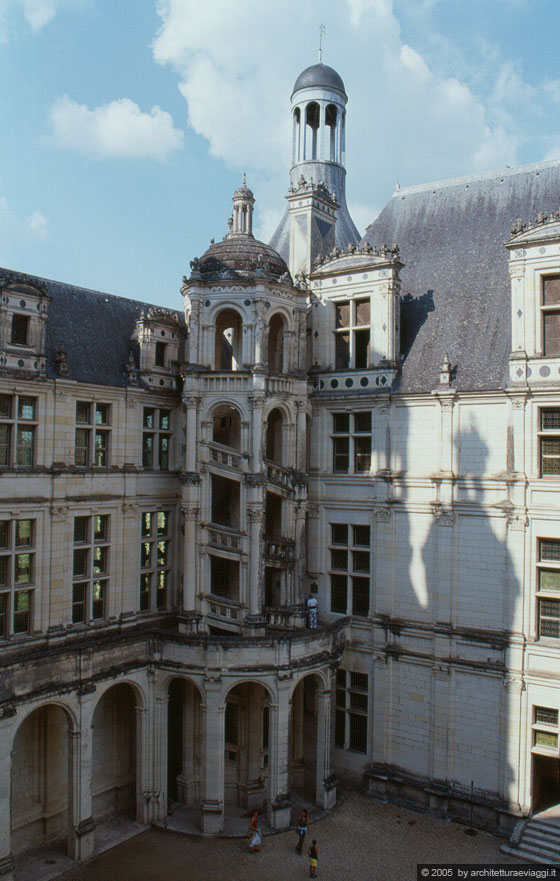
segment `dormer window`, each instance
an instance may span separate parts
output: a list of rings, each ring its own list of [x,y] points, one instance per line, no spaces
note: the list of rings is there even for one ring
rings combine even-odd
[[[367,298],[335,302],[335,365],[337,369],[351,368],[364,369],[368,367],[369,361],[370,337],[370,299]]]
[[[556,356],[560,355],[560,275],[543,277],[542,313],[543,317],[543,354],[546,356]]]
[[[166,367],[166,343],[162,342],[156,342],[155,347],[155,366],[160,367]]]
[[[29,322],[29,317],[25,315],[17,314],[12,315],[11,338],[11,343],[15,345],[28,346]]]

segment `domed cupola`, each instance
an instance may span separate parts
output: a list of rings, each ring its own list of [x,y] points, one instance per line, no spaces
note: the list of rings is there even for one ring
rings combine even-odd
[[[347,97],[343,80],[336,70],[320,62],[305,69],[296,80],[292,94],[292,159],[288,200],[290,205],[271,240],[271,244],[287,261],[292,275],[309,272],[316,257],[330,252],[333,247],[346,248],[349,244],[358,245],[360,236],[346,206],[345,187],[345,134]]]

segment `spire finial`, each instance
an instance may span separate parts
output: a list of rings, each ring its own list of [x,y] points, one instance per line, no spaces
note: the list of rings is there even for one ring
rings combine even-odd
[[[319,29],[319,39],[318,62],[322,65],[322,41],[323,35],[327,33],[325,25],[321,21]]]
[[[242,185],[245,186],[246,186],[246,174],[247,173],[243,172],[242,181]]]

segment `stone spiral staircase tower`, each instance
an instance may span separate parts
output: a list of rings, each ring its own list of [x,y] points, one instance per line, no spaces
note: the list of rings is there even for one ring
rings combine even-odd
[[[191,272],[182,289],[188,333],[187,361],[183,367],[183,404],[186,411],[185,461],[182,506],[184,520],[183,607],[181,626],[184,632],[237,633],[259,634],[268,626],[290,628],[304,625],[303,583],[305,559],[307,392],[306,365],[306,295],[294,285],[284,260],[271,247],[255,239],[252,232],[254,196],[244,181],[234,194],[228,235],[191,263]]]

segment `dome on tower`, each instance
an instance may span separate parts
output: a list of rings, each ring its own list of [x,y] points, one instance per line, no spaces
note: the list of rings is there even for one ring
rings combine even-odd
[[[204,276],[217,276],[225,273],[244,274],[261,270],[266,274],[278,278],[288,272],[288,268],[282,257],[270,246],[256,239],[251,235],[227,236],[222,242],[213,243],[197,262],[196,270]]]
[[[317,87],[321,87],[338,90],[346,97],[344,84],[339,74],[332,68],[321,63],[317,63],[307,68],[300,74],[295,83],[292,94],[301,89]]]

